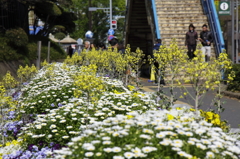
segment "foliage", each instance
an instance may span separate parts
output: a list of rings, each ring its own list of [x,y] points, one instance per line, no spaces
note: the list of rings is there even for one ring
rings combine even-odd
[[[236,72],[235,73],[235,78],[230,83],[229,82],[227,86],[227,90],[232,91],[238,91],[239,93],[240,89],[240,64],[234,64],[232,67],[232,71]],[[227,76],[226,74],[225,76]]]
[[[4,77],[3,75],[3,81],[2,79],[4,87],[8,89],[16,87],[16,86],[18,83],[16,79],[11,75],[10,71],[8,71]]]
[[[5,35],[14,46],[18,47],[27,45],[28,41],[28,37],[25,31],[21,28],[16,28],[18,29],[13,29],[7,30]]]
[[[76,31],[71,34],[72,37],[77,38],[84,38],[85,36],[86,31],[89,30],[89,23],[88,18],[89,20],[89,14],[88,10],[89,2],[88,0],[72,0],[73,2],[73,6],[75,7],[70,8],[77,16],[77,20],[75,21],[76,27]],[[107,38],[106,34],[109,28],[109,18],[106,13],[103,12],[103,10],[98,10],[94,12],[91,12],[93,18],[92,19],[92,30],[90,30],[94,33],[95,43],[101,42],[105,42]],[[125,4],[125,0],[117,0],[119,1],[114,1],[112,2],[113,10],[113,16],[125,16],[126,7]],[[119,18],[118,23],[118,29],[115,30],[115,34],[119,40],[120,41],[124,40],[122,39],[124,28],[124,20]],[[109,1],[107,0],[92,0],[92,7],[105,8],[109,8]]]
[[[40,1],[42,2],[38,2],[35,4],[36,10],[35,8],[35,12],[37,15],[44,12],[45,16],[47,15],[48,16],[58,16],[62,14],[62,12],[60,8],[54,3],[50,1]],[[44,16],[40,17],[41,18]],[[43,20],[45,20],[44,18]]]
[[[102,79],[100,77],[96,77],[97,67],[96,65],[89,65],[81,68],[81,73],[77,76],[76,77],[74,85],[75,85],[77,89],[74,92],[75,97],[79,97],[84,93],[86,93],[89,100],[91,100],[95,95],[96,94],[101,94],[101,92],[105,91],[105,90]]]
[[[8,44],[8,39],[5,37],[1,35],[0,36],[0,61],[4,61],[7,60],[5,61],[15,60],[19,59],[20,55],[18,53],[17,55],[17,50],[13,48],[9,45]]]
[[[62,32],[57,32],[59,33],[54,34],[54,36],[56,39],[60,39],[61,40],[65,38],[66,36],[67,35]]]
[[[30,60],[35,60],[37,57],[37,53],[36,55],[37,49],[37,41],[42,41],[41,55],[41,59],[47,59],[48,45],[48,43],[49,39],[45,37],[37,36],[29,36],[30,41],[27,46],[28,47],[28,51],[27,58],[28,56]],[[50,55],[50,60],[64,59],[66,56],[66,54],[62,48],[56,43],[55,42],[51,42]]]
[[[166,82],[164,83],[170,84],[170,93],[171,93],[169,106],[173,106],[176,99],[174,92],[175,85],[174,84],[175,80],[181,79],[183,75],[182,76],[181,72],[184,66],[187,62],[187,56],[184,49],[179,48],[175,39],[173,39],[169,47],[163,46],[160,47],[159,50],[154,53],[154,59],[151,59],[152,62],[151,62],[153,66],[155,66],[153,62],[157,62],[158,67],[157,69],[158,71],[157,76],[158,74],[157,80],[158,78],[158,94],[160,91],[160,78],[167,74],[171,75],[170,76],[170,79],[166,80]]]
[[[37,69],[36,69],[35,65],[32,65],[30,68],[27,64],[25,67],[19,66],[19,69],[17,70],[17,74],[20,79],[21,79],[21,83],[23,82],[27,82],[31,78],[37,73]]]
[[[0,61],[8,61],[21,60],[25,60],[29,61],[36,60],[37,56],[37,41],[42,41],[42,51],[41,57],[42,59],[46,59],[47,57],[48,47],[48,43],[49,39],[45,37],[37,36],[32,36],[32,35],[28,37],[29,41],[26,45],[22,46],[18,46],[12,47],[10,40],[4,35],[3,35],[1,36],[0,37]],[[50,54],[50,59],[52,60],[63,59],[66,57],[66,53],[64,51],[57,43],[53,42],[51,43]]]

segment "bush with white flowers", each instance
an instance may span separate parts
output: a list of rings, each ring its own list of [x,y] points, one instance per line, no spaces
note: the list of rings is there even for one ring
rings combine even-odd
[[[79,159],[77,158],[94,159],[109,159],[107,158],[120,159],[143,158],[148,159],[152,158],[155,159],[159,158],[166,159],[179,159],[183,158],[192,159],[204,158],[219,159],[238,159],[238,155],[240,154],[240,149],[235,145],[236,139],[230,137],[219,128],[213,127],[211,123],[206,122],[200,115],[200,112],[193,112],[189,110],[181,109],[173,109],[169,111],[165,110],[153,111],[148,111],[143,114],[135,113],[137,112],[128,113],[128,115],[119,115],[105,119],[103,122],[96,122],[88,128],[83,127],[80,133],[80,136],[72,139],[72,141],[68,143],[69,148],[65,148],[55,151],[55,157],[60,158]]]
[[[105,92],[104,94],[98,102],[94,104],[87,102],[86,98],[78,98],[70,99],[68,103],[56,109],[46,109],[47,114],[37,115],[36,119],[33,123],[29,123],[24,127],[22,127],[23,133],[28,144],[35,144],[40,142],[44,142],[44,144],[48,145],[52,142],[64,145],[73,137],[79,134],[79,129],[81,125],[85,125],[87,127],[88,125],[98,121],[101,121],[106,118],[116,116],[116,114],[127,114],[127,112],[135,111],[139,111],[141,113],[147,110],[156,110],[154,103],[147,94],[140,93],[134,93],[133,96],[130,92],[128,93],[124,93],[118,94]]]

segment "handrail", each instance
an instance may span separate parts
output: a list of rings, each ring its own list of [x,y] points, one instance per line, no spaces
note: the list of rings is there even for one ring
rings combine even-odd
[[[158,22],[158,18],[156,9],[156,5],[155,0],[151,0],[152,4],[153,16],[154,16],[155,30],[156,35],[157,39],[161,39],[160,31],[160,27]]]
[[[205,14],[207,14],[209,20],[210,28],[211,26],[211,31],[215,41],[216,49],[216,56],[219,56],[220,52],[221,54],[225,48],[225,44],[224,42],[222,33],[220,25],[218,16],[214,2],[214,0],[202,0],[202,3]]]

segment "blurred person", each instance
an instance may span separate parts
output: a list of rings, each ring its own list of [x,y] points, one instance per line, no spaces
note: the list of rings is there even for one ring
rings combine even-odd
[[[125,48],[123,44],[121,43],[119,44],[118,45],[118,51],[122,54],[126,53],[125,52]]]
[[[211,55],[211,43],[213,43],[213,39],[212,34],[209,30],[208,32],[208,27],[205,23],[202,27],[202,33],[201,31],[199,40],[201,41],[202,45],[202,53],[204,56],[204,61],[210,61]]]
[[[74,50],[71,45],[68,47],[68,54],[70,57],[71,58],[73,54]]]
[[[111,45],[113,51],[116,47],[118,50],[118,39],[114,37],[115,38],[112,38],[109,42],[110,46]]]
[[[102,50],[106,50],[106,48],[105,44],[101,42],[101,43],[98,44],[98,49],[104,51]]]
[[[162,44],[162,40],[161,39],[157,39],[155,42],[155,44],[153,48],[153,50],[159,50],[159,49]]]
[[[189,27],[189,29],[187,33],[186,32],[186,37],[185,44],[188,50],[188,56],[190,60],[194,58],[195,57],[194,53],[196,50],[197,43],[198,37],[198,35],[193,24],[190,24]]]
[[[89,41],[85,41],[84,44],[84,49],[87,51],[91,50],[91,43]]]
[[[94,44],[92,44],[94,43],[90,44],[91,51],[93,49],[96,49]]]

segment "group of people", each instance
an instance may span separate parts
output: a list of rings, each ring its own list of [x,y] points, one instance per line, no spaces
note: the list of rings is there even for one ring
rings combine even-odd
[[[204,61],[210,61],[211,53],[211,45],[213,42],[213,37],[211,33],[208,29],[208,27],[205,23],[202,27],[202,31],[200,33],[200,38],[195,30],[195,28],[193,24],[190,24],[188,29],[189,29],[186,34],[185,42],[185,46],[186,46],[188,50],[187,55],[188,53],[189,60],[193,59],[196,55],[194,53],[196,50],[198,40],[199,41],[201,42],[202,46],[201,50],[203,55],[204,55]],[[159,50],[159,49],[162,44],[162,43],[161,39],[157,39],[153,48],[153,50]],[[166,85],[165,84],[165,82],[162,74],[161,77],[160,84]],[[155,72],[153,76],[156,76],[157,72],[158,69],[154,70],[150,70],[154,72]],[[156,61],[154,64],[156,69],[157,68],[159,64]],[[150,77],[153,79],[155,79],[155,82],[156,84],[158,79]]]
[[[194,52],[196,51],[197,41],[200,41],[202,45],[202,50],[201,48],[202,53],[205,57],[204,58],[205,61],[209,61],[211,56],[211,45],[213,42],[213,37],[211,33],[208,29],[208,27],[205,23],[202,27],[202,31],[200,33],[200,37],[198,37],[198,33],[195,30],[195,28],[193,24],[191,24],[190,23],[188,32],[186,33],[186,37],[185,44],[188,50],[188,55],[190,60],[191,59],[195,57],[195,56]]]
[[[212,34],[208,29],[208,27],[205,23],[202,27],[202,31],[200,32],[200,36],[199,38],[197,31],[196,33],[195,28],[193,24],[190,24],[189,27],[189,29],[186,34],[185,43],[186,48],[187,46],[188,51],[187,53],[190,60],[194,58],[195,56],[194,52],[196,51],[197,43],[199,41],[201,42],[202,46],[201,50],[203,55],[205,55],[204,59],[205,61],[209,61],[211,56],[211,45],[213,42],[213,38]],[[158,50],[159,48],[162,44],[161,39],[157,39],[155,45],[154,44],[153,50]]]
[[[105,44],[104,43],[100,43],[96,45],[92,43],[89,41],[85,41],[83,46],[83,50],[87,51],[91,51],[93,49],[97,50],[101,50],[103,51],[107,49]],[[123,44],[119,44],[119,42],[117,38],[113,38],[109,40],[109,43],[112,49],[112,50],[117,49],[118,51],[119,52],[124,53],[125,51],[124,45]],[[68,54],[71,58],[74,52],[74,49],[70,46],[68,48]]]

